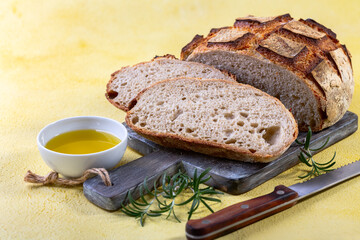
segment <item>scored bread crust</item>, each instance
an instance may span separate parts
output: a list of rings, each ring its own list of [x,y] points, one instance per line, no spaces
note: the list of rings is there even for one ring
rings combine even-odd
[[[194,138],[185,137],[174,133],[162,133],[155,130],[150,130],[139,127],[132,123],[131,119],[134,112],[130,109],[127,113],[125,119],[127,125],[140,135],[165,147],[175,148],[193,151],[217,157],[222,157],[230,159],[248,162],[261,162],[266,163],[274,160],[287,150],[292,143],[294,142],[298,135],[298,126],[290,111],[277,99],[264,92],[261,91],[249,85],[233,82],[228,80],[210,79],[203,80],[195,78],[190,78],[183,77],[179,78],[176,78],[160,81],[141,91],[133,101],[132,108],[136,105],[138,100],[142,97],[144,93],[156,85],[171,81],[176,81],[179,79],[185,79],[207,81],[215,81],[222,82],[233,85],[234,87],[245,86],[250,89],[269,98],[278,103],[278,104],[287,116],[292,122],[293,129],[292,130],[292,136],[287,141],[283,143],[283,147],[277,151],[270,154],[263,154],[256,152],[255,153],[251,152],[247,149],[233,146],[226,144],[219,143],[202,140],[194,137]]]
[[[206,38],[197,34],[193,40],[182,49],[181,54],[182,60],[203,62],[209,64],[201,59],[201,55],[212,53],[217,56],[226,53],[230,53],[241,56],[246,56],[260,61],[267,64],[274,65],[292,73],[310,89],[315,99],[316,107],[320,120],[311,125],[313,131],[319,131],[334,124],[344,115],[350,104],[354,89],[353,73],[350,54],[345,45],[341,45],[336,38],[336,34],[329,29],[311,19],[295,21],[288,13],[277,17],[256,17],[250,16],[236,19],[233,27],[227,27],[212,29]],[[308,126],[299,125],[300,129],[306,131]],[[242,79],[237,79],[240,83]]]
[[[119,70],[111,74],[111,77],[108,83],[107,83],[105,96],[110,103],[116,107],[124,111],[128,111],[131,107],[131,103],[135,100],[134,99],[130,101],[130,105],[125,105],[118,102],[113,99],[115,98],[111,95],[116,93],[116,97],[119,93],[113,90],[112,87],[113,82],[116,81],[117,75],[122,72],[128,69],[134,68],[134,69],[138,67],[139,66],[148,64],[152,62],[172,59],[173,60],[178,61],[182,61],[178,59],[173,55],[169,54],[167,54],[163,56],[155,56],[151,61],[141,62],[132,66],[127,66],[123,67]],[[219,71],[224,75],[224,79],[230,79],[234,81],[236,81],[236,77],[232,74],[227,71],[223,70],[216,69],[215,67],[194,62],[193,65],[202,66],[207,66],[205,67],[215,71]],[[188,61],[184,63],[188,64]],[[162,80],[164,79],[160,79],[158,80]]]

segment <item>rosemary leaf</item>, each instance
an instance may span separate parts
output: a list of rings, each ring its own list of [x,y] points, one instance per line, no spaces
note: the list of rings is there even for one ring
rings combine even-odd
[[[311,140],[312,134],[312,132],[310,126],[306,137],[306,138],[304,142],[300,142],[299,140],[296,140],[296,143],[303,146],[304,147],[300,148],[301,151],[298,157],[300,161],[301,162],[305,164],[312,169],[306,174],[298,177],[302,179],[314,176],[317,176],[332,170],[334,169],[329,169],[334,166],[336,163],[334,160],[336,155],[336,151],[333,156],[328,162],[324,163],[320,163],[316,162],[313,158],[313,152],[319,151],[323,149],[327,144],[329,141],[329,137],[320,147],[313,149],[309,148]]]
[[[325,141],[323,145],[315,149],[308,149],[312,151],[314,151],[312,152],[318,151],[322,149],[326,146],[329,141],[330,138],[328,137],[326,141]]]
[[[178,219],[178,218],[175,213],[175,210],[174,209],[172,210],[174,218],[180,223],[182,222]]]
[[[200,199],[200,200],[207,208],[207,209],[213,213],[214,213],[214,212],[210,206],[203,200],[203,198]]]
[[[145,178],[142,186],[143,186],[146,191],[147,194],[153,196],[155,196],[151,193],[153,192],[148,188],[147,179]]]
[[[188,213],[189,214],[188,219],[189,220],[190,220],[193,213],[195,212],[199,205],[199,200],[196,198],[194,198],[192,205]]]
[[[203,197],[205,196],[201,197],[201,198],[209,201],[220,202],[222,202],[218,199],[209,197]]]
[[[141,185],[139,190],[140,192],[140,197],[143,202],[147,205],[149,205],[149,204],[144,197],[143,190],[144,187],[145,186]]]
[[[212,178],[210,176],[206,177],[210,170],[211,169],[205,169],[199,176],[196,168],[195,169],[193,178],[180,171],[171,177],[165,174],[154,182],[154,189],[152,192],[148,186],[147,179],[144,180],[143,184],[139,186],[140,198],[135,201],[130,191],[128,191],[126,199],[128,205],[121,204],[122,208],[120,210],[127,215],[139,219],[141,226],[144,226],[146,217],[158,217],[165,213],[167,214],[166,219],[170,218],[170,215],[174,217],[176,221],[181,222],[175,213],[175,207],[183,206],[192,203],[188,212],[188,219],[191,219],[192,215],[200,206],[202,203],[210,212],[214,212],[206,201],[213,202],[221,202],[219,198],[209,197],[218,194],[224,194],[221,192],[217,191],[210,187],[201,188],[201,184],[205,183]],[[177,196],[181,195],[184,193],[192,193],[185,201],[179,202],[177,200]],[[160,183],[160,187],[156,186]],[[146,194],[148,198],[144,198]]]
[[[181,203],[175,204],[178,206],[186,205],[188,203],[192,201],[193,201],[193,199],[197,196],[195,195],[194,195],[187,200]]]

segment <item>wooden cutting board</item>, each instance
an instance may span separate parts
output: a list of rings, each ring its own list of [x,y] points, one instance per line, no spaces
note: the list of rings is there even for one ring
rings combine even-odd
[[[281,157],[270,163],[247,163],[225,159],[221,159],[187,151],[164,148],[138,135],[126,126],[129,133],[128,146],[144,155],[145,156],[114,169],[109,172],[113,186],[106,187],[98,176],[86,181],[83,186],[83,190],[86,197],[89,201],[102,208],[108,210],[118,210],[126,197],[127,192],[130,190],[135,199],[139,197],[139,185],[142,184],[146,177],[149,189],[151,189],[155,181],[166,172],[170,176],[181,170],[192,176],[196,168],[199,174],[207,168],[211,168],[209,174],[212,178],[206,184],[222,191],[235,195],[241,194],[250,190],[290,168],[294,166],[299,162],[298,157],[300,150],[299,146],[294,142],[291,146]],[[358,119],[357,115],[351,112],[347,112],[341,120],[331,127],[317,133],[314,133],[310,145],[313,149],[320,146],[329,138],[330,139],[327,147],[345,138],[355,132],[358,127]],[[306,136],[306,132],[300,132],[298,140],[304,140]]]

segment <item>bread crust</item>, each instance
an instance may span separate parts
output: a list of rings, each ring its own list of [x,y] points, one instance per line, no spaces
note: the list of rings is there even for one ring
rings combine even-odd
[[[119,70],[118,70],[111,74],[111,78],[110,79],[106,86],[106,91],[105,96],[108,101],[113,105],[118,108],[124,111],[129,111],[130,108],[131,110],[131,105],[134,100],[135,102],[135,98],[131,101],[129,106],[127,106],[120,104],[113,100],[118,94],[118,93],[112,90],[111,87],[112,82],[116,80],[116,75],[121,72],[124,71],[129,68],[133,68],[138,66],[147,64],[154,61],[160,61],[164,59],[168,59],[179,60],[175,56],[170,54],[165,54],[167,55],[159,56],[155,56],[152,60],[138,63],[132,66],[127,66],[123,67]],[[232,74],[225,70],[220,70],[223,74],[236,81],[236,76]],[[217,68],[210,66],[206,66],[213,69],[217,71],[219,71],[219,69],[215,69]],[[203,65],[201,63],[197,63],[195,64],[199,64]]]
[[[295,21],[289,14],[274,17],[260,18],[250,16],[237,19],[233,27],[226,27],[218,29],[212,29],[207,37],[203,37],[191,42],[191,48],[183,49],[181,54],[182,60],[192,61],[193,58],[204,53],[219,51],[232,52],[241,55],[245,55],[267,63],[272,63],[284,69],[293,73],[307,85],[317,100],[316,104],[321,120],[312,127],[314,131],[319,131],[336,123],[345,113],[351,101],[354,88],[354,84],[350,54],[344,45],[339,43],[334,32],[311,19]],[[222,39],[222,36],[230,33],[234,35],[238,32],[242,32],[237,39],[230,39],[226,42],[221,41],[208,43],[213,39]],[[299,126],[302,130],[306,131],[308,126]],[[241,41],[247,44],[234,44]]]
[[[130,120],[133,113],[131,109],[127,112],[125,119],[127,125],[140,135],[165,147],[175,148],[193,151],[213,156],[248,162],[264,162],[262,163],[270,162],[274,160],[287,150],[290,145],[294,142],[298,135],[298,129],[297,124],[290,111],[286,109],[284,105],[277,99],[249,85],[239,83],[226,80],[210,79],[202,80],[202,81],[216,81],[223,82],[234,85],[234,87],[241,86],[245,86],[276,101],[281,108],[286,112],[293,123],[294,128],[292,138],[285,143],[283,147],[273,154],[265,154],[253,153],[246,149],[243,149],[236,147],[230,145],[212,142],[194,138],[188,138],[172,133],[162,133],[155,130],[151,131],[146,129],[135,126]],[[183,77],[181,78],[177,78],[160,81],[141,91],[133,102],[132,107],[136,105],[137,101],[141,98],[144,93],[156,85],[169,81],[175,81],[179,79],[184,79]],[[196,78],[186,78],[189,79],[201,80]]]

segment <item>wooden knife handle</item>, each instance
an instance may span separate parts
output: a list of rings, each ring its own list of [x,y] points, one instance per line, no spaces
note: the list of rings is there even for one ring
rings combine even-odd
[[[295,205],[296,201],[291,201],[298,197],[298,193],[282,185],[276,186],[273,192],[256,198],[235,204],[221,210],[201,219],[189,220],[186,225],[186,233],[187,239],[197,240],[198,239],[213,239],[229,233],[246,226],[291,207]]]

